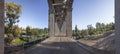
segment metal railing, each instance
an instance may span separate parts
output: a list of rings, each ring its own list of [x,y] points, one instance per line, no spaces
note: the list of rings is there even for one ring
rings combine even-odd
[[[23,50],[38,43],[45,40],[45,39],[49,38],[49,36],[45,36],[41,38],[33,41],[22,44],[14,46],[8,46],[4,47],[4,51],[5,49],[4,53],[6,54],[18,51]]]

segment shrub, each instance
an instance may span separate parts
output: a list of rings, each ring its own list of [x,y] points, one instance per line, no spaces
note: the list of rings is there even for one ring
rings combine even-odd
[[[14,45],[19,45],[25,43],[24,41],[18,38],[16,38],[12,40],[11,44]]]

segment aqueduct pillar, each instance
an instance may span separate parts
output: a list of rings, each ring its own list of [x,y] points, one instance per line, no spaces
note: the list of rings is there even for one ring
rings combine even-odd
[[[116,50],[115,54],[120,54],[120,0],[115,0],[115,52]]]
[[[65,36],[72,36],[72,8],[73,0],[48,0],[49,12],[49,23],[48,21],[49,25],[49,36],[60,36],[58,35]]]
[[[0,54],[4,54],[4,17],[3,19],[4,15],[4,0],[0,0]]]

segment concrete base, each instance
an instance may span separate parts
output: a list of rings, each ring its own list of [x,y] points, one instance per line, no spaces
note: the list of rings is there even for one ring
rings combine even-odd
[[[4,0],[0,0],[0,54],[4,54],[4,17],[3,19],[4,15]]]
[[[67,27],[66,30],[67,30],[66,33],[67,35],[65,36],[69,36],[72,37],[72,10],[68,10],[67,13],[66,19],[67,17],[66,24],[67,22],[66,27]]]
[[[114,54],[120,54],[120,0],[115,0],[115,43],[116,51],[115,49],[116,53]]]

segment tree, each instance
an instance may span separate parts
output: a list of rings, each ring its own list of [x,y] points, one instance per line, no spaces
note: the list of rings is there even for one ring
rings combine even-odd
[[[88,30],[88,34],[91,35],[95,34],[94,33],[94,29],[92,25],[87,25]]]
[[[113,22],[109,24],[109,30],[113,30],[114,28],[114,23]]]
[[[12,33],[14,37],[16,37],[20,36],[20,30],[18,26],[19,25],[14,25],[13,28],[13,33]]]
[[[101,23],[97,22],[96,25],[96,34],[101,34],[102,32]]]
[[[106,25],[106,29],[107,31],[114,30],[114,23],[110,23]]]
[[[19,4],[14,3],[16,2],[5,2],[5,24],[8,24],[10,30],[8,31],[11,32],[12,32],[13,25],[18,22],[19,22],[19,18],[21,13],[21,5]]]
[[[48,32],[48,28],[44,28],[44,34],[47,34]]]
[[[4,5],[5,9],[4,13],[5,11],[4,15],[5,14],[4,16],[5,28],[5,33],[7,37],[5,37],[5,42],[9,44],[10,44],[10,42],[15,38],[13,37],[18,35],[17,32],[18,27],[13,28],[14,24],[19,22],[19,18],[21,13],[21,5],[19,4],[17,4],[13,2],[5,2],[5,7]]]
[[[33,28],[32,30],[31,28],[32,35],[34,35],[38,36],[39,34],[39,29],[35,28]]]
[[[75,36],[75,30],[72,30],[72,36]]]
[[[31,30],[29,26],[27,26],[26,29],[26,35],[31,35]]]
[[[8,25],[4,25],[5,33],[6,34],[7,34],[9,33],[8,29],[9,31]]]
[[[101,25],[102,29],[102,33],[105,33],[106,31],[106,26],[103,22]]]
[[[75,36],[78,36],[79,35],[79,31],[77,27],[77,24],[75,27]]]
[[[88,36],[88,30],[81,30],[81,33],[80,34],[83,39],[85,36]]]

